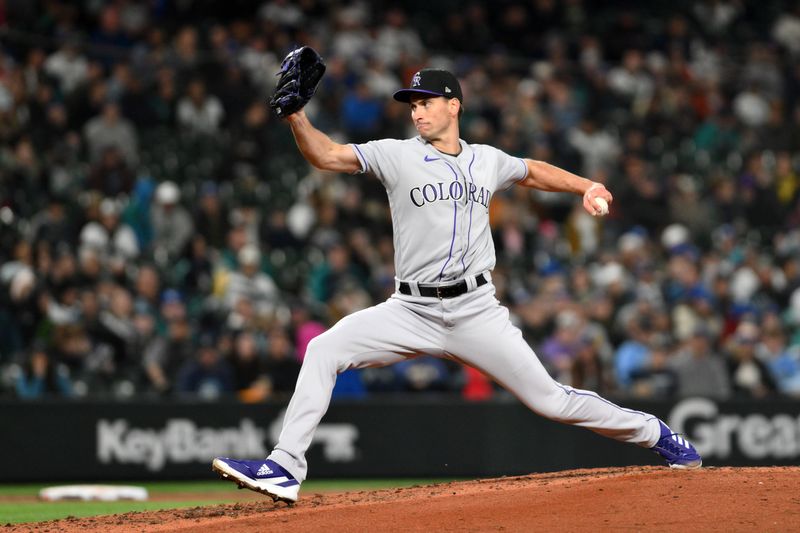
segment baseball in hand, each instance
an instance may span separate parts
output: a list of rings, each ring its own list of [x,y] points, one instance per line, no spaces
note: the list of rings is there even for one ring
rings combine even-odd
[[[609,207],[607,201],[603,198],[597,196],[594,200],[596,204],[599,208],[599,212],[596,212],[594,216],[603,216],[607,215],[609,211]]]

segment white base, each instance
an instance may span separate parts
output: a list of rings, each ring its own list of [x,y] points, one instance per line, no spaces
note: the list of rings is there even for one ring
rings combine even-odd
[[[146,501],[148,498],[148,492],[144,487],[132,486],[110,485],[67,485],[44,488],[40,491],[39,495],[40,499],[50,501],[68,500],[99,501],[118,501],[123,500]]]
[[[212,463],[212,470],[218,473],[224,478],[235,482],[241,487],[249,489],[266,495],[272,497],[274,501],[283,501],[289,503],[297,502],[300,485],[299,484],[287,487],[283,487],[259,480],[249,478],[238,471],[232,468],[226,463],[219,459],[214,459]]]

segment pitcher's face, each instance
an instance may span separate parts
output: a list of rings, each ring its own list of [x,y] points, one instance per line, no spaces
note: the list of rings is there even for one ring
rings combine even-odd
[[[410,101],[411,117],[415,127],[422,138],[430,142],[441,137],[457,120],[460,103],[457,99],[447,99],[443,97],[430,97],[424,96],[412,96]]]

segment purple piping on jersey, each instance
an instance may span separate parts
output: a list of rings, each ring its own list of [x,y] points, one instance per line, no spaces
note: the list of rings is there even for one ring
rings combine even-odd
[[[453,216],[454,214],[453,226],[450,249],[448,258],[443,265],[438,278],[441,282],[441,280],[444,270],[451,259],[456,233],[457,209],[457,201],[455,200],[453,201],[454,211]],[[458,181],[458,177],[456,172],[453,168],[448,162],[443,160],[443,161],[450,169],[453,174],[456,181]]]
[[[462,255],[461,261],[463,269],[462,274],[466,273],[465,257],[468,252],[470,245],[471,228],[472,220],[472,211],[474,207],[474,201],[470,205],[470,211],[468,232],[468,236],[467,245]],[[474,181],[473,176],[471,170],[473,164],[475,160],[475,153],[473,149],[473,153],[471,161],[468,167],[468,171],[470,179],[470,181],[474,186]]]
[[[554,382],[560,389],[568,395],[571,394],[575,394],[579,396],[586,396],[594,398],[603,402],[619,410],[630,413],[645,416],[650,416],[643,412],[620,407],[612,402],[609,401],[590,391],[580,391],[577,389],[568,389],[558,382]],[[652,416],[646,420],[648,421],[657,418]]]
[[[361,152],[357,145],[353,144],[352,145],[355,149],[357,153],[357,154],[361,159],[363,167],[363,170],[366,172],[368,169],[367,163],[365,158]]]

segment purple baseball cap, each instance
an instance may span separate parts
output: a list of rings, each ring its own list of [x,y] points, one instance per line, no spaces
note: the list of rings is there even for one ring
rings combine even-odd
[[[420,70],[413,75],[409,89],[402,89],[394,93],[393,98],[398,101],[408,103],[412,95],[418,95],[441,96],[447,98],[456,98],[463,103],[463,97],[460,85],[456,77],[448,71],[441,69],[428,68]]]

